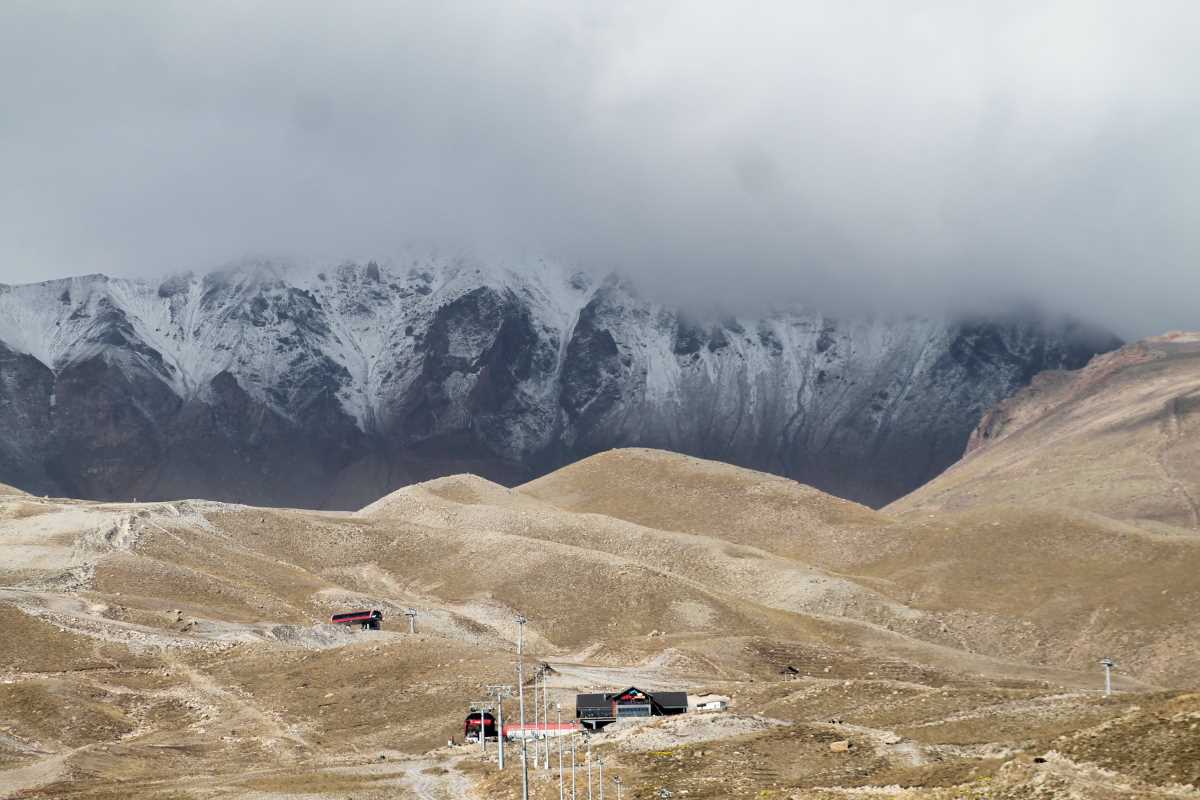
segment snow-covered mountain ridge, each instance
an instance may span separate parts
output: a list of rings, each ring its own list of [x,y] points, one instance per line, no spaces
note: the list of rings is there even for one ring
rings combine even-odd
[[[1077,367],[1118,340],[1067,320],[833,319],[805,310],[780,311],[755,319],[697,320],[642,298],[615,277],[601,279],[538,260],[511,266],[421,257],[304,269],[260,263],[202,275],[185,274],[157,282],[93,275],[0,289],[0,480],[33,490],[97,498],[198,496],[314,507],[360,505],[405,482],[466,469],[507,481],[521,480],[600,449],[628,444],[661,447],[775,471],[848,497],[881,504],[916,486],[956,459],[983,411],[1047,368]]]

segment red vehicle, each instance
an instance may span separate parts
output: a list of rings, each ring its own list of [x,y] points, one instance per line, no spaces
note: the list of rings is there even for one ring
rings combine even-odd
[[[383,617],[382,612],[378,610],[359,610],[335,614],[331,618],[331,624],[359,624],[363,630],[380,630]]]

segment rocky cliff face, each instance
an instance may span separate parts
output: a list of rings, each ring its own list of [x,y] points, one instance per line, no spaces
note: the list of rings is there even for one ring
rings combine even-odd
[[[1119,341],[1065,320],[833,319],[805,311],[776,312],[758,319],[695,320],[641,298],[620,280],[594,278],[538,261],[511,268],[423,257],[400,263],[345,264],[323,271],[253,265],[206,275],[183,275],[158,283],[89,276],[0,289],[0,480],[31,491],[101,499],[197,496],[290,506],[355,508],[407,482],[463,470],[514,483],[602,449],[629,444],[665,448],[785,474],[833,493],[878,505],[911,490],[957,459],[983,411],[1047,368],[1075,368]]]

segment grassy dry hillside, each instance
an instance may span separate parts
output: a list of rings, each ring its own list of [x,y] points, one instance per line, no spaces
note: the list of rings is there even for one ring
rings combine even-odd
[[[738,543],[740,550],[721,545],[725,553],[739,552],[754,565],[740,569],[740,592],[777,607],[806,579],[829,591],[826,605],[796,604],[793,609],[856,619],[918,640],[1026,663],[1085,670],[1109,653],[1119,652],[1127,666],[1144,681],[1192,687],[1200,677],[1185,643],[1200,640],[1200,537],[1164,536],[1119,521],[1069,508],[986,505],[960,512],[935,514],[913,512],[892,517],[834,498],[786,480],[686,457],[643,450],[622,450],[596,456],[522,487],[521,492],[578,512],[616,516],[648,525],[671,525],[674,531],[702,536],[708,541]],[[768,565],[787,562],[791,569],[783,587],[772,582]],[[700,574],[694,557],[674,570]],[[812,572],[802,579],[799,565]]]
[[[1186,526],[1187,454],[1196,441],[1184,393],[1192,342],[1174,339],[1123,352],[1081,374],[1042,379],[1037,411],[1019,397],[988,424],[989,440],[941,480],[880,513],[777,477],[663,452],[632,449],[601,454],[514,490],[464,475],[407,487],[354,514],[262,509],[201,501],[148,504],[98,504],[6,494],[0,500],[0,639],[11,644],[0,652],[0,797],[81,798],[517,797],[514,769],[501,773],[471,748],[445,748],[484,684],[513,681],[515,613],[527,614],[530,661],[551,664],[553,696],[570,712],[574,692],[629,686],[723,692],[735,700],[732,714],[672,719],[599,737],[607,771],[624,776],[628,797],[652,797],[665,787],[690,798],[747,797],[1195,797],[1183,784],[1200,782],[1200,697],[1186,692],[1200,681],[1193,642],[1200,641],[1200,539]],[[1125,492],[1120,466],[1153,442],[1149,464],[1166,465],[1137,488],[1142,504],[1088,505],[1102,479]],[[385,630],[361,634],[323,625],[331,613],[353,607],[382,608]],[[1117,697],[1103,698],[1097,661],[1106,654],[1118,658]],[[1077,446],[1091,483],[1079,494],[1068,457]],[[1011,502],[1032,469],[1040,470],[1042,494]],[[557,780],[538,771],[534,797],[557,798]],[[1113,436],[1111,447],[1088,451],[1082,442],[1090,436]],[[417,634],[408,635],[402,611],[418,608]],[[1156,429],[1152,409],[1175,408]],[[853,742],[847,754],[829,750],[838,739]]]

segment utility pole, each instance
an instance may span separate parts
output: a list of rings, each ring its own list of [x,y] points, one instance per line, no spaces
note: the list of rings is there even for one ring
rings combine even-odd
[[[543,707],[543,715],[544,727],[548,728],[548,713],[549,709],[548,698],[548,676],[544,665],[540,670],[542,677]],[[548,738],[544,738],[544,758],[543,769],[549,770],[550,766],[550,750]]]
[[[598,756],[598,772],[599,794],[599,800],[604,800],[604,791],[603,768],[603,756]]]
[[[614,782],[617,788],[617,800],[622,800],[622,779],[618,776],[614,777]]]
[[[587,746],[587,757],[588,779],[588,800],[593,800],[592,762],[591,743],[591,738],[589,735],[586,740]]]
[[[546,682],[545,675],[539,667],[542,697],[541,738],[542,769],[548,769],[548,754],[549,750],[548,731],[548,719],[547,710],[545,702],[546,692]]]
[[[577,800],[577,782],[576,775],[577,763],[576,750],[577,738],[574,732],[571,737],[571,800]]]
[[[494,695],[496,700],[497,718],[498,747],[499,769],[503,770],[505,765],[505,740],[503,724],[503,698],[511,697],[513,693],[511,685],[497,685],[487,685],[487,690]]]
[[[534,746],[533,759],[535,768],[540,766],[541,762],[540,749],[540,744],[539,740],[541,731],[539,721],[540,702],[538,697],[539,681],[539,673],[535,671],[533,690],[534,720]]]
[[[524,615],[518,614],[516,621],[518,628],[518,640],[517,644],[518,654],[517,668],[522,742],[522,800],[528,800],[529,796],[527,732],[525,728],[524,680],[523,657],[523,629],[528,620]]]
[[[546,731],[548,720],[546,716],[543,701],[538,699],[538,688],[535,686],[535,702],[539,705],[536,713],[540,713],[540,721],[538,725],[538,733],[537,746],[535,750],[535,765],[542,769],[547,768],[543,761],[543,752],[548,750],[548,741],[546,737]],[[536,679],[540,687],[541,695],[544,700],[545,691],[544,676],[539,667]]]
[[[1100,661],[1105,670],[1105,696],[1111,696],[1112,692],[1111,677],[1112,670],[1116,665],[1112,658],[1106,657]]]
[[[563,762],[562,739],[560,730],[555,730],[558,747],[558,763],[560,796],[559,800],[565,800],[565,792]],[[556,702],[556,716],[558,728],[561,728],[561,704]]]
[[[495,692],[497,703],[497,713],[496,722],[498,753],[498,766],[501,771],[504,767],[504,742],[503,719],[503,712],[502,708],[503,700],[502,687],[496,686]]]
[[[415,633],[415,619],[417,615],[416,608],[406,608],[405,615],[408,619],[410,635]]]

